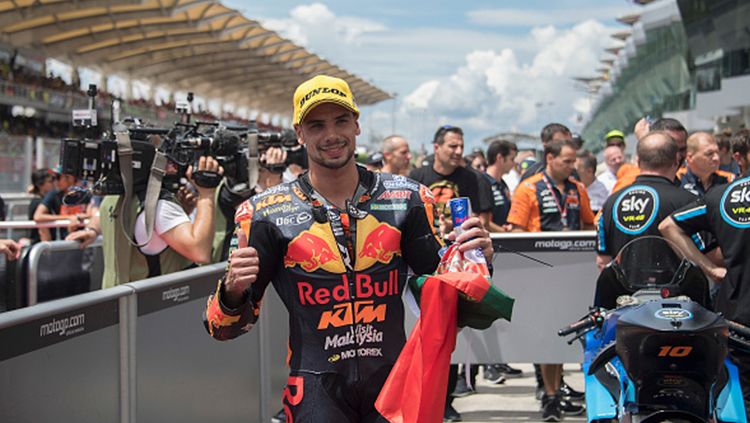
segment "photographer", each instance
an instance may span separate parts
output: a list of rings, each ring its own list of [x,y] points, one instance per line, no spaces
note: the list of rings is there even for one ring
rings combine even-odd
[[[234,219],[235,212],[241,203],[253,196],[282,183],[283,172],[286,168],[287,154],[285,149],[278,147],[269,147],[260,157],[259,177],[256,186],[248,189],[247,183],[235,180],[229,176],[225,176],[218,188],[216,200],[218,206],[215,213],[216,228],[213,240],[211,262],[215,263],[227,260],[231,238],[235,228]]]
[[[146,239],[145,219],[141,210],[142,193],[137,193],[132,202],[125,206],[130,208],[131,216],[137,215],[134,233],[122,233],[118,203],[119,196],[106,196],[102,202],[99,215],[93,218],[85,229],[70,234],[66,239],[80,241],[84,247],[92,242],[100,233],[103,237],[104,260],[105,264],[102,288],[112,287],[123,283],[174,272],[189,267],[190,263],[209,263],[211,256],[211,242],[214,229],[215,197],[216,188],[204,188],[194,182],[192,165],[187,171],[186,176],[198,192],[195,219],[192,223],[185,210],[178,203],[175,195],[165,190],[161,192],[156,207],[156,219],[154,223],[154,232],[150,240]],[[203,156],[198,161],[198,171],[217,172],[222,175],[223,170],[214,158]],[[129,239],[133,239],[140,244],[146,243],[139,248],[132,245]]]

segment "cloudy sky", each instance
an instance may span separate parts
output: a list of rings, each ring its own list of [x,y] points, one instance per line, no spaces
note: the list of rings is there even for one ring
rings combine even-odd
[[[382,137],[394,131],[406,135],[414,148],[429,144],[436,128],[444,123],[464,127],[468,146],[477,146],[482,138],[503,131],[518,131],[537,133],[544,124],[552,120],[565,123],[575,130],[580,128],[577,117],[588,110],[587,94],[571,80],[572,76],[593,76],[606,47],[616,44],[608,35],[623,27],[614,18],[641,8],[626,0],[547,0],[446,2],[381,0],[373,2],[340,1],[308,2],[289,0],[224,0],[224,4],[242,11],[247,17],[258,20],[271,29],[396,96],[395,100],[362,109],[363,142]]]

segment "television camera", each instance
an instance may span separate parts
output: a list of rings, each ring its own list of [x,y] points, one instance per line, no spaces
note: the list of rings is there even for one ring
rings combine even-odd
[[[286,150],[289,155],[285,164],[265,166],[272,172],[282,172],[289,163],[302,163],[306,152],[298,143],[293,131],[277,132],[260,131],[254,122],[247,126],[233,126],[215,122],[190,122],[192,93],[188,93],[188,102],[178,102],[177,109],[182,118],[171,128],[153,128],[144,126],[139,120],[130,118],[120,122],[118,108],[113,104],[112,122],[116,122],[109,133],[97,134],[97,120],[95,104],[96,86],[91,84],[87,92],[89,98],[88,109],[73,111],[73,126],[84,136],[63,139],[61,145],[60,163],[62,173],[71,174],[90,184],[92,193],[99,195],[120,195],[125,193],[120,166],[120,156],[130,153],[132,166],[132,189],[137,193],[145,191],[152,173],[151,168],[158,151],[167,157],[167,169],[162,181],[162,188],[174,193],[178,190],[189,166],[197,167],[198,159],[203,156],[213,156],[224,169],[224,175],[232,185],[250,183],[252,157],[257,157],[270,147],[277,147]],[[212,172],[194,172],[193,177],[196,184],[205,187],[216,187],[220,182],[222,176]],[[117,136],[127,135],[130,146],[124,148]],[[260,166],[266,165],[260,160]]]

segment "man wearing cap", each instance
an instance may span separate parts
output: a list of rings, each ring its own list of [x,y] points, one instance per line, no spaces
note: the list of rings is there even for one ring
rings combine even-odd
[[[74,175],[68,174],[56,173],[54,182],[55,188],[53,191],[47,193],[35,210],[33,216],[34,221],[38,223],[51,222],[61,219],[67,219],[73,222],[68,228],[51,229],[41,228],[39,230],[40,240],[45,241],[64,239],[67,235],[69,230],[76,229],[89,216],[86,214],[87,204],[66,205],[62,199],[76,186],[77,180]]]
[[[386,422],[375,409],[374,403],[405,342],[403,325],[404,311],[401,296],[409,267],[419,274],[434,272],[439,261],[437,253],[443,244],[434,232],[434,202],[428,189],[405,177],[371,172],[356,165],[354,158],[356,136],[360,134],[359,111],[347,83],[341,79],[320,75],[301,84],[294,93],[294,126],[299,142],[307,147],[310,170],[293,182],[280,185],[248,200],[239,207],[235,216],[236,228],[226,272],[218,284],[216,293],[209,298],[204,317],[206,328],[213,337],[222,340],[230,339],[249,331],[258,319],[259,309],[266,288],[271,282],[289,311],[290,333],[290,375],[282,400],[288,422]],[[457,237],[461,251],[480,248],[491,257],[492,247],[488,234],[474,217],[463,224],[464,233]]]
[[[79,241],[83,249],[101,235],[104,258],[104,273],[102,279],[102,288],[108,288],[129,282],[171,273],[186,269],[193,263],[208,264],[211,260],[211,251],[215,225],[216,187],[202,187],[192,179],[192,165],[185,174],[197,191],[197,198],[189,199],[190,195],[184,196],[183,200],[163,188],[156,203],[153,230],[149,238],[143,203],[138,192],[129,202],[122,204],[124,197],[113,195],[104,196],[98,213],[93,216],[84,229],[69,234],[66,240]],[[224,173],[218,162],[208,155],[198,159],[197,170]],[[122,229],[123,209],[134,218],[133,232],[129,234]],[[196,214],[192,220],[189,214],[190,204],[191,202]],[[133,246],[132,241],[139,244]]]
[[[618,147],[624,151],[625,147],[625,134],[619,130],[615,129],[608,132],[605,137],[605,147],[614,146]]]
[[[365,164],[367,169],[371,171],[380,171],[383,166],[383,154],[380,152],[374,152],[369,154],[366,160]]]

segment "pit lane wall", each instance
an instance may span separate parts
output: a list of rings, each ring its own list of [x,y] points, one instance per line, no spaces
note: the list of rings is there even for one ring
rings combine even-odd
[[[557,336],[557,330],[585,316],[592,304],[598,271],[595,263],[596,233],[592,231],[574,232],[514,233],[492,236],[495,249],[493,283],[515,299],[512,322],[496,321],[490,329],[482,331],[466,328],[460,331],[452,359],[453,363],[573,363],[582,361],[582,348],[579,342],[568,345],[566,340]],[[536,262],[532,259],[545,262],[553,267]]]
[[[255,330],[230,342],[217,342],[208,336],[200,319],[206,302],[225,266],[216,264],[44,303],[0,314],[0,422],[74,421],[127,423],[160,421],[199,422],[265,422],[281,408],[281,398],[288,371],[285,364],[288,332],[287,313],[273,288],[267,291],[260,320]],[[453,358],[453,362],[580,362],[580,345],[569,346],[556,335],[556,330],[584,314],[592,300],[595,275],[593,232],[534,234],[503,234],[493,238],[496,248],[493,283],[517,299],[512,323],[499,322],[486,331],[462,330]],[[507,250],[511,249],[554,265],[551,269]],[[409,326],[416,319],[407,312]]]

